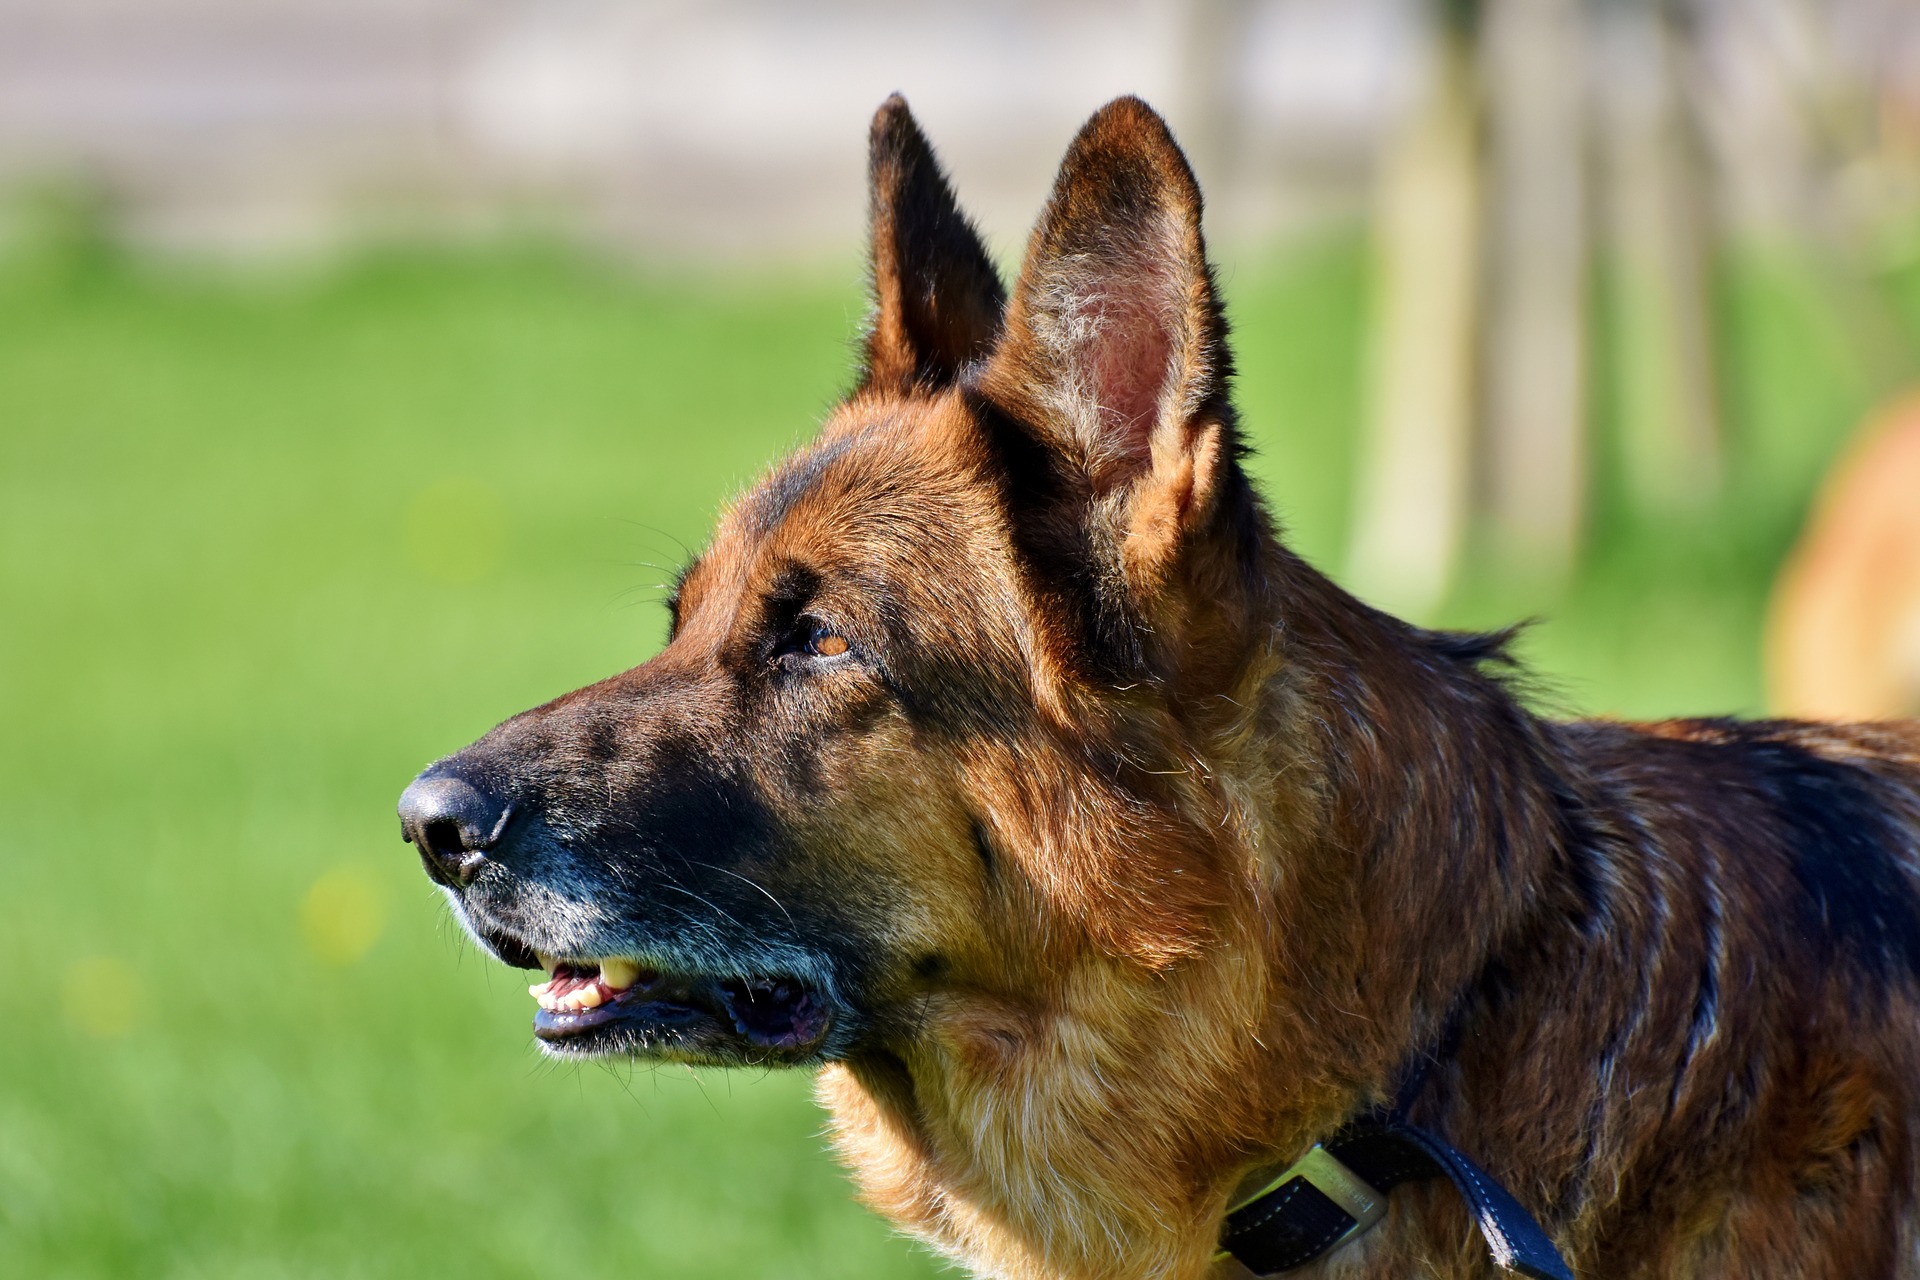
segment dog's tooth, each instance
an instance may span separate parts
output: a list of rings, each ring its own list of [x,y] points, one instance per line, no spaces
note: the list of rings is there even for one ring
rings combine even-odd
[[[580,1007],[591,1009],[599,1006],[604,1003],[606,998],[600,985],[593,983],[589,983],[575,997]]]
[[[546,972],[551,976],[559,963],[556,959],[543,952],[536,951],[535,954],[537,959]]]
[[[600,980],[606,987],[616,990],[623,990],[632,986],[638,978],[639,970],[637,965],[627,959],[603,959],[600,964]]]

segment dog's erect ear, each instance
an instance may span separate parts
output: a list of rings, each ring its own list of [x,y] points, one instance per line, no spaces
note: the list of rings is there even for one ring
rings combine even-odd
[[[896,94],[883,104],[873,119],[870,143],[870,240],[873,309],[861,389],[903,393],[950,384],[965,365],[988,354],[998,333],[1005,292],[983,244],[962,211],[903,98]]]
[[[981,382],[984,392],[1023,421],[1037,426],[1086,478],[1096,500],[1126,489],[1125,539],[1129,571],[1162,568],[1181,540],[1211,509],[1234,462],[1225,325],[1205,258],[1199,190],[1193,174],[1163,120],[1142,101],[1126,96],[1103,107],[1085,124],[1067,152],[1047,206],[1032,236],[999,344]]]

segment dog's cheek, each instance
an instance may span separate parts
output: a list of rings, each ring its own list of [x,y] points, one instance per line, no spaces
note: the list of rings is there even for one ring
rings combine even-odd
[[[832,903],[843,917],[856,921],[868,968],[890,997],[936,986],[957,970],[970,969],[988,945],[993,910],[972,833],[973,824],[939,755],[919,746],[906,724],[888,721],[862,734],[841,734],[824,737],[805,773],[805,786],[795,786],[795,771],[782,769],[769,788],[778,823],[792,834],[797,853],[781,877],[801,898]]]
[[[1096,777],[1086,763],[1040,746],[1018,752],[995,743],[974,743],[965,754],[963,773],[998,846],[1005,849],[1045,915],[1033,925],[1041,936],[1067,929],[1107,954],[1161,969],[1203,951],[1213,935],[1213,918],[1227,895],[1212,868],[1212,852],[1194,829],[1162,808],[1145,803]],[[1054,947],[1071,950],[1071,938],[1056,937]]]
[[[886,908],[870,916],[869,936],[878,976],[884,976],[889,997],[914,1004],[927,993],[988,977],[1007,938],[999,907],[971,848],[966,814],[952,805],[932,803],[881,810],[857,810],[860,819],[846,826],[845,842],[836,853],[835,877]]]

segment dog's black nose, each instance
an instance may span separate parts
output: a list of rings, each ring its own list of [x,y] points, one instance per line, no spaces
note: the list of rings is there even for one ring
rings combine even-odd
[[[510,815],[510,806],[482,787],[457,774],[430,771],[413,780],[400,799],[398,809],[404,838],[417,847],[429,878],[449,887],[466,887],[478,874],[486,860],[484,852],[500,838]]]

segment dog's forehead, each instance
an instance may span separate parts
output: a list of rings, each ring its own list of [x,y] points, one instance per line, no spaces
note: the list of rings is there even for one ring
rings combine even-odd
[[[937,505],[969,477],[961,446],[970,435],[971,416],[949,396],[936,401],[860,398],[841,406],[825,421],[815,443],[788,458],[738,504],[738,513],[767,532],[804,507],[842,507],[847,518],[901,519],[887,494],[911,495]]]
[[[846,567],[871,580],[924,569],[943,547],[955,547],[997,519],[997,504],[984,492],[981,473],[964,448],[967,432],[943,406],[853,403],[840,408],[824,426],[818,441],[785,459],[723,514],[710,549],[689,577],[690,594],[748,594],[789,567],[799,566],[826,571]]]

